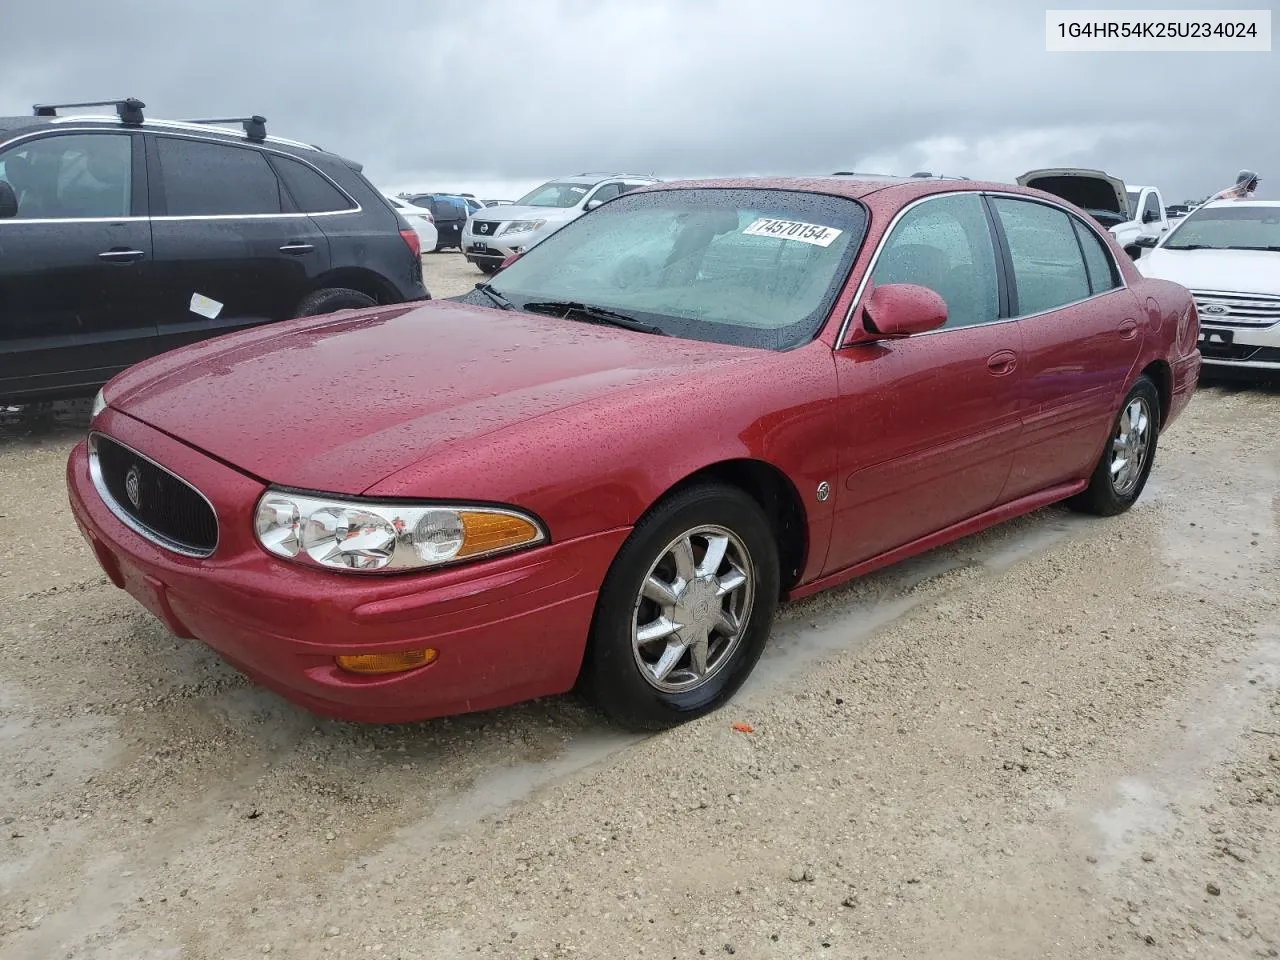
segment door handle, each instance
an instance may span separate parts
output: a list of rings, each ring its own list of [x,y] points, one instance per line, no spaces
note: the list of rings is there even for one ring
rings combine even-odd
[[[113,248],[98,254],[99,258],[110,262],[125,263],[134,262],[141,259],[145,256],[145,252],[141,250],[130,249],[126,248]]]
[[[1137,334],[1138,326],[1137,321],[1131,319],[1127,319],[1119,325],[1118,330],[1122,339],[1129,340],[1133,339]]]
[[[298,255],[310,252],[314,250],[314,245],[312,244],[299,241],[292,241],[279,247],[280,252],[293,255]]]
[[[1009,374],[1016,369],[1017,361],[1016,353],[1006,350],[1002,350],[990,356],[987,361],[987,367],[993,375],[1002,376]]]

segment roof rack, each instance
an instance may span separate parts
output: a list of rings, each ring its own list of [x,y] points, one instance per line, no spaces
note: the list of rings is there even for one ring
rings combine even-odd
[[[146,104],[135,98],[125,98],[125,99],[53,104],[37,104],[33,106],[33,115],[37,117],[56,117],[58,109],[71,109],[100,106],[114,106],[122,123],[129,125],[141,125],[144,119],[142,111]]]
[[[204,125],[213,125],[233,123],[240,123],[248,139],[259,141],[265,140],[267,136],[266,129],[266,118],[260,115],[254,115],[247,117],[216,118],[204,119],[189,119],[181,122]]]

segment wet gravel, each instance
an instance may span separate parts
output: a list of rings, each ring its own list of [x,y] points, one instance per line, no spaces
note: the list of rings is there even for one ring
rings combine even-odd
[[[726,710],[666,734],[641,739],[614,731],[572,698],[543,701],[489,714],[400,727],[365,727],[317,719],[254,687],[197,644],[177,640],[101,575],[66,511],[61,469],[87,415],[83,405],[0,417],[0,945],[1,958],[213,958],[700,957],[1269,957],[1280,952],[1280,388],[1207,386],[1162,442],[1148,494],[1127,516],[1099,522],[1052,508],[784,610],[754,680]],[[461,294],[483,276],[454,253],[425,257],[433,295]]]

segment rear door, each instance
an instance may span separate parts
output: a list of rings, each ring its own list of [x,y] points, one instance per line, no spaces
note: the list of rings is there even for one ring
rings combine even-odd
[[[438,242],[440,246],[451,247],[460,247],[463,229],[468,217],[467,209],[461,198],[449,197],[438,197],[433,200],[433,213],[439,238]]]
[[[899,340],[854,344],[835,352],[841,397],[840,472],[835,524],[826,569],[833,573],[982,513],[999,501],[1013,462],[1021,428],[1019,383],[1022,348],[1019,325],[1004,318],[999,265],[987,211],[978,192],[927,198],[904,212],[876,255],[864,299],[877,284],[916,283],[934,290],[948,303],[948,320],[940,330]]]
[[[263,150],[251,146],[169,134],[148,134],[148,161],[153,209],[152,230],[155,257],[149,275],[158,300],[160,333],[165,350],[237,329],[291,317],[330,263],[328,240],[306,213],[299,211],[289,191],[285,189]]]
[[[153,253],[146,207],[145,155],[140,134],[119,131],[43,133],[0,150],[0,177],[10,184],[20,200],[16,217],[0,221],[0,393],[12,398],[44,391],[92,390],[122,369],[156,352],[154,303],[144,275]]]
[[[994,196],[989,201],[999,227],[1012,284],[1011,309],[1022,332],[1024,419],[1022,447],[1014,464],[1005,497],[1016,497],[1087,476],[1096,462],[1142,344],[1139,303],[1123,283],[1119,269],[1096,228],[1059,207],[1028,198]]]

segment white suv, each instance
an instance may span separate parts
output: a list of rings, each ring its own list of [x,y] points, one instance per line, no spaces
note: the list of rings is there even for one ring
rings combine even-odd
[[[584,213],[625,192],[661,181],[653,177],[618,174],[587,173],[548,181],[515,202],[476,211],[468,221],[462,244],[466,259],[488,274],[494,273],[509,256],[523,252]]]

